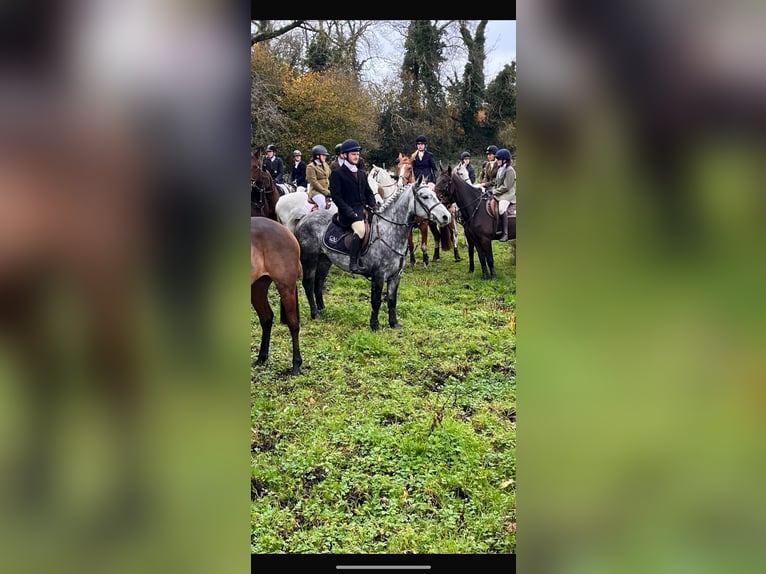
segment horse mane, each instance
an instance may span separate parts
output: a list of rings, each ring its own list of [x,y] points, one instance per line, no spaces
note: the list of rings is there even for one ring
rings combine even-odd
[[[405,186],[396,190],[378,207],[378,211],[384,211],[401,195],[404,190],[412,187],[412,183]]]

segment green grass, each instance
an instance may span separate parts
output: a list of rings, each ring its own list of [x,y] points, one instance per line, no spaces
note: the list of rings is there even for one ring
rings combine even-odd
[[[255,367],[261,332],[255,313],[251,311],[252,482],[251,545],[252,553],[414,553],[467,554],[515,552],[515,394],[515,273],[509,243],[493,242],[498,279],[483,281],[477,256],[475,273],[468,274],[468,258],[461,230],[460,253],[464,260],[456,264],[450,251],[424,269],[419,251],[415,268],[406,267],[399,289],[398,316],[402,330],[389,329],[385,301],[380,311],[381,331],[370,331],[370,281],[333,267],[327,281],[323,317],[311,321],[306,300],[300,284],[302,375],[290,378],[291,346],[287,327],[275,324],[268,364]],[[278,319],[278,298],[273,286],[269,294]]]

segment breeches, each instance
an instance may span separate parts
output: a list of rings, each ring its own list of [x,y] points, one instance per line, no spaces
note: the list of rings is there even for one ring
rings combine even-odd
[[[365,223],[362,219],[362,221],[357,221],[353,222],[351,226],[353,233],[359,237],[359,238],[363,238],[365,233]]]
[[[498,204],[499,212],[501,215],[505,213],[510,203],[509,201],[504,199],[499,199]]]
[[[318,209],[325,209],[326,207],[326,199],[324,195],[320,193],[318,193],[312,197],[312,201],[320,208]]]

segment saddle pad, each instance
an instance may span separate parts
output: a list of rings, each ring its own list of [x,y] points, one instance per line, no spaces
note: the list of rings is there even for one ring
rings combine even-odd
[[[353,232],[351,229],[347,229],[337,225],[334,217],[328,225],[323,236],[323,243],[328,248],[339,253],[348,255],[349,253],[350,237]]]
[[[353,230],[349,228],[343,228],[337,224],[337,213],[335,213],[332,218],[326,229],[322,239],[324,244],[327,248],[342,254],[350,255],[350,247],[352,239]],[[365,255],[369,248],[368,240],[370,236],[369,229],[369,225],[367,225],[366,235],[362,243],[362,247],[360,250],[360,256]]]

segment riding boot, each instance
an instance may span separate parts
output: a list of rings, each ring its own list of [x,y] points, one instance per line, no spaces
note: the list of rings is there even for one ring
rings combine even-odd
[[[363,274],[366,272],[366,268],[358,262],[358,258],[361,247],[362,239],[355,234],[353,235],[350,247],[350,263],[349,268],[350,272]]]
[[[503,232],[501,236],[498,240],[501,242],[505,242],[508,241],[509,219],[509,214],[507,210],[502,215],[502,224]]]

